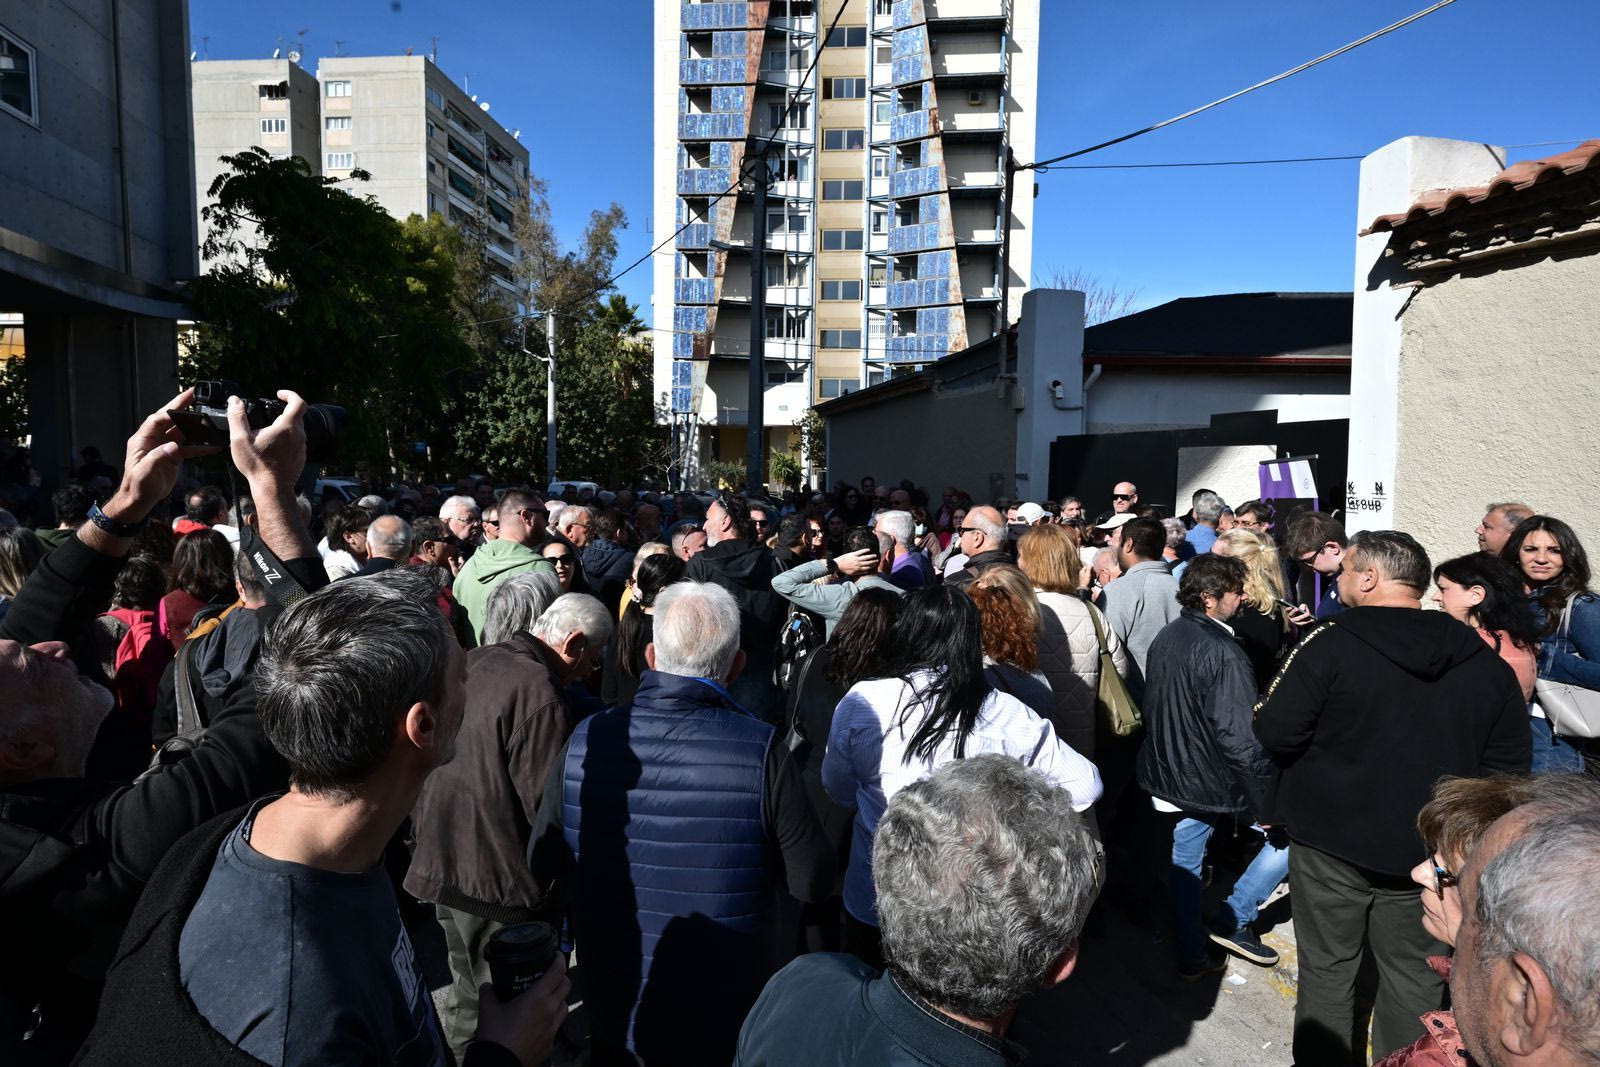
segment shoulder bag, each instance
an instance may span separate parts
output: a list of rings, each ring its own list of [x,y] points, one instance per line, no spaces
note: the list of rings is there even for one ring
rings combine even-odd
[[[1565,737],[1591,739],[1600,737],[1600,692],[1574,683],[1560,682],[1538,677],[1535,683],[1535,702],[1548,720],[1554,734]],[[1564,642],[1568,634],[1574,602],[1578,594],[1574,593],[1566,603],[1559,632]]]
[[[1108,646],[1099,611],[1092,605],[1086,604],[1095,630],[1099,651],[1099,675],[1096,699],[1096,713],[1101,727],[1116,737],[1128,737],[1142,726],[1142,716],[1125,683],[1118,673]]]

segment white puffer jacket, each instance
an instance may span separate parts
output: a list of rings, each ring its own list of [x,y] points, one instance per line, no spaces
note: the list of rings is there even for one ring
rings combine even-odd
[[[1038,667],[1050,684],[1054,698],[1054,711],[1051,718],[1059,736],[1084,757],[1093,759],[1095,747],[1095,709],[1099,678],[1099,648],[1092,615],[1098,617],[1119,676],[1126,677],[1128,666],[1123,645],[1097,608],[1074,595],[1036,590],[1041,610],[1041,627],[1038,645]]]

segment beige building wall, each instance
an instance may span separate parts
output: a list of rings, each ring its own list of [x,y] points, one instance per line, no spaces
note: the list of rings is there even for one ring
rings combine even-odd
[[[1398,404],[1398,444],[1394,493],[1396,527],[1416,535],[1435,561],[1477,550],[1473,531],[1487,503],[1516,500],[1570,523],[1590,553],[1600,552],[1600,517],[1593,505],[1600,497],[1600,462],[1596,462],[1596,421],[1600,408],[1600,375],[1594,371],[1595,340],[1600,334],[1600,251],[1544,258],[1468,275],[1457,275],[1416,291],[1403,315]]]

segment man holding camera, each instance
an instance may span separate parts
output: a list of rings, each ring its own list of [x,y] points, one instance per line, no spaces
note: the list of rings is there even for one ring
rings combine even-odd
[[[213,818],[174,846],[153,876],[131,919],[82,1063],[130,1063],[130,1050],[145,1049],[151,1062],[442,1064],[445,1058],[430,1000],[380,857],[412,809],[428,773],[452,757],[465,703],[465,657],[435,602],[434,583],[411,572],[391,571],[359,582],[335,583],[286,608],[264,643],[255,683],[262,729],[289,766],[289,792]],[[558,959],[537,985],[507,1004],[486,996],[478,1041],[464,1060],[471,1065],[541,1062],[566,1011],[564,964]],[[286,409],[259,437],[251,432],[241,402],[228,404],[234,456],[246,476],[274,443],[286,470],[304,465],[303,402],[285,392]],[[310,555],[309,538],[302,530],[299,556]]]

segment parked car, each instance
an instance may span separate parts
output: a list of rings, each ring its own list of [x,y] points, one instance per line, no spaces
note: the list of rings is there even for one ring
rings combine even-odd
[[[559,498],[569,487],[576,493],[581,494],[585,489],[592,493],[598,493],[600,487],[593,481],[577,481],[555,481],[550,483],[547,492],[547,499]]]
[[[310,499],[316,504],[324,500],[329,492],[339,497],[343,503],[353,503],[365,494],[362,485],[353,479],[336,477],[319,479],[315,482]]]

